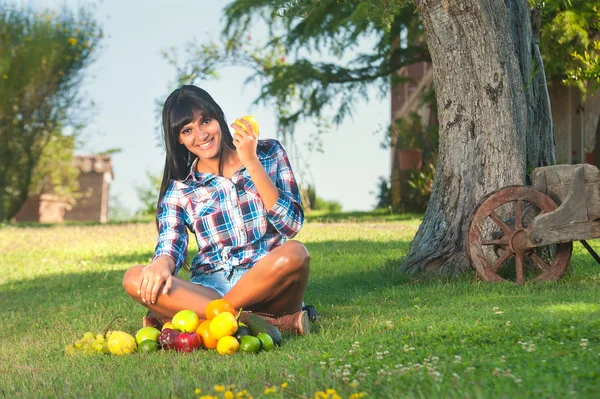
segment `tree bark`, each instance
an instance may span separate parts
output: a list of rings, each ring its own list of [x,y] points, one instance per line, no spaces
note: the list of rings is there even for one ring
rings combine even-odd
[[[470,267],[465,251],[469,217],[481,197],[498,188],[514,184],[525,184],[529,173],[537,166],[555,164],[554,134],[544,70],[537,43],[537,27],[539,23],[536,14],[531,14],[526,0],[417,0],[416,4],[425,28],[428,46],[431,54],[440,125],[439,157],[430,200],[422,223],[400,270],[408,273],[429,272],[456,275]]]

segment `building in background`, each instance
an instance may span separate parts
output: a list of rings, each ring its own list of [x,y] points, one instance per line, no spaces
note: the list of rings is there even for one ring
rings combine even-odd
[[[80,172],[78,177],[79,191],[74,195],[75,199],[71,200],[59,197],[50,192],[46,192],[39,195],[30,195],[17,214],[15,220],[19,222],[25,222],[60,223],[64,221],[82,221],[106,223],[108,219],[109,186],[114,177],[111,159],[109,155],[93,155],[89,156],[74,156],[74,162]]]

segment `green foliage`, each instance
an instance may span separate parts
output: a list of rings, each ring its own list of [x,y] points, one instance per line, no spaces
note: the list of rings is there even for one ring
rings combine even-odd
[[[0,349],[0,390],[6,398],[156,398],[191,398],[213,394],[223,399],[225,392],[215,393],[215,385],[236,385],[236,389],[247,389],[254,398],[314,398],[314,392],[335,389],[343,399],[360,390],[370,398],[598,398],[600,307],[598,300],[599,267],[577,242],[573,262],[565,276],[557,283],[517,286],[474,281],[472,275],[450,281],[406,277],[395,273],[397,263],[402,260],[419,225],[418,217],[402,221],[378,221],[372,218],[363,223],[307,223],[297,238],[307,246],[311,256],[311,270],[305,301],[316,306],[320,318],[307,337],[285,336],[283,345],[274,351],[253,355],[220,356],[213,351],[137,353],[130,356],[67,356],[62,348],[87,331],[102,332],[113,318],[121,315],[112,328],[135,334],[146,310],[126,295],[121,284],[124,272],[134,264],[144,264],[151,258],[156,232],[154,223],[92,226],[3,227],[0,231],[0,265],[7,265],[0,276],[0,317],[3,321]],[[286,390],[275,395],[264,394],[266,387],[279,387],[286,381]],[[191,257],[196,250],[192,242],[189,251]],[[598,251],[598,241],[590,244]]]
[[[540,47],[544,62],[545,70],[549,79],[556,78],[560,79],[567,83],[576,84],[582,91],[586,93],[586,81],[595,81],[597,86],[600,81],[600,70],[598,58],[600,54],[600,15],[599,10],[600,5],[597,1],[581,0],[546,0],[532,2],[541,14]]]
[[[391,186],[389,181],[390,180],[380,175],[377,185],[377,191],[369,193],[376,195],[376,202],[375,209],[390,209],[392,205],[392,195]]]
[[[135,187],[139,199],[142,203],[142,208],[135,212],[137,216],[156,216],[158,196],[162,180],[162,175],[154,175],[147,171],[147,179],[148,177],[147,185]]]
[[[309,184],[306,189],[306,199],[308,200],[310,209],[312,211],[322,211],[331,213],[334,212],[341,212],[342,208],[341,204],[337,201],[323,199],[317,196],[316,193],[315,187]]]
[[[81,121],[73,116],[82,114],[78,112],[82,103],[77,90],[81,81],[83,69],[90,63],[92,54],[101,37],[101,33],[90,13],[81,10],[77,17],[65,9],[58,13],[49,11],[39,12],[0,2],[0,91],[0,166],[0,222],[12,219],[26,198],[31,185],[38,186],[42,178],[34,178],[34,172],[44,154],[53,158],[44,161],[46,166],[53,167],[66,159],[66,153],[54,154],[50,151],[45,152],[45,148],[53,143],[53,136],[58,142],[71,140],[60,134],[69,125],[77,131]],[[69,174],[53,171],[47,180],[62,180],[56,176]],[[64,165],[56,168],[63,171],[69,168]]]
[[[80,171],[73,163],[73,155],[75,144],[75,140],[74,136],[66,136],[59,133],[55,133],[51,135],[47,144],[44,148],[34,171],[29,189],[29,194],[40,194],[46,192],[51,192],[59,197],[74,200],[79,187],[77,179],[79,175]]]
[[[437,161],[437,157],[435,155],[430,162],[426,162],[421,170],[410,172],[410,176],[408,180],[408,191],[407,200],[402,204],[405,208],[405,211],[414,212],[424,212],[428,204],[433,185]]]
[[[177,68],[177,84],[214,79],[219,69],[233,65],[248,67],[254,72],[247,80],[261,83],[261,91],[256,103],[277,104],[280,129],[291,132],[299,120],[310,118],[319,120],[330,110],[334,111],[333,123],[339,124],[348,117],[360,99],[367,101],[370,86],[379,87],[382,96],[387,94],[391,79],[402,80],[393,73],[402,66],[429,59],[426,47],[417,41],[403,49],[395,45],[402,29],[417,37],[422,28],[411,3],[403,1],[326,1],[308,0],[304,1],[234,0],[225,9],[226,24],[219,44],[211,42],[187,45],[191,50],[189,58],[179,63],[174,52],[166,56]],[[270,34],[268,43],[256,43],[251,36],[255,25],[266,26]],[[365,38],[376,40],[375,46],[365,53],[358,53],[358,44]]]

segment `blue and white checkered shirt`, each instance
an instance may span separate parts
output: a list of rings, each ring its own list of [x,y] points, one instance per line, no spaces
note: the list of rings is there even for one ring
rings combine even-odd
[[[176,267],[175,274],[179,271],[186,257],[188,242],[187,228],[195,235],[199,251],[190,265],[192,276],[221,269],[231,271],[234,267],[249,268],[273,249],[296,235],[302,226],[304,217],[299,191],[285,150],[277,140],[258,140],[257,151],[258,159],[279,191],[279,197],[271,210],[267,211],[245,167],[240,168],[230,179],[210,174],[195,172],[195,163],[191,166],[190,173],[183,181],[172,180],[157,210],[157,217],[159,234],[153,259],[162,255],[167,255],[174,259]]]

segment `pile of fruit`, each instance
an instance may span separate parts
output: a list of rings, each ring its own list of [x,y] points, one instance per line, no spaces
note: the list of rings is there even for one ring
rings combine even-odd
[[[256,353],[262,350],[267,351],[282,343],[282,338],[278,329],[257,316],[249,314],[246,324],[241,322],[234,315],[235,310],[228,302],[222,299],[218,299],[208,303],[206,310],[206,320],[202,319],[192,310],[182,310],[175,314],[171,322],[165,323],[161,331],[153,327],[145,327],[139,330],[134,337],[126,332],[120,331],[107,332],[105,335],[86,332],[81,340],[76,341],[65,348],[66,353],[70,355],[80,352],[85,354],[104,353],[112,353],[116,355],[123,355],[135,352],[152,352],[159,349],[183,352],[190,352],[201,348],[216,349],[219,354],[228,355],[236,352],[251,353]]]

